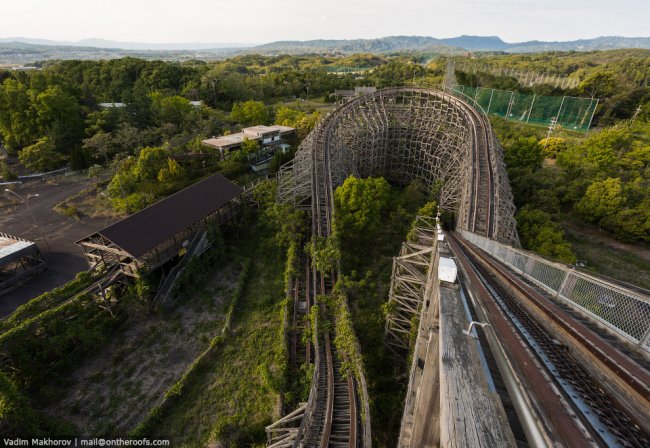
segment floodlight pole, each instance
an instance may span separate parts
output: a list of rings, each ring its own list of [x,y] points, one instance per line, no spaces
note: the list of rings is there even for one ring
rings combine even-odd
[[[29,205],[29,199],[33,197],[38,197],[40,194],[28,194],[26,199],[17,193],[12,190],[5,188],[4,192],[10,193],[18,197],[21,202],[25,203],[28,211],[31,216],[35,226],[39,232],[50,254],[52,251],[46,238],[41,228],[38,224],[36,218],[31,209]]]

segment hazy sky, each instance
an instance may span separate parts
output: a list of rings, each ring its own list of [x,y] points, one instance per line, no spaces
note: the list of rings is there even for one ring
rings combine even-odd
[[[153,42],[227,42],[260,43],[281,40],[372,38],[390,35],[424,35],[436,37],[451,37],[463,34],[497,35],[510,42],[529,40],[567,40],[605,35],[650,36],[650,0],[339,0],[2,0],[0,7],[0,37],[27,37],[60,40],[76,40],[93,37],[124,41]]]

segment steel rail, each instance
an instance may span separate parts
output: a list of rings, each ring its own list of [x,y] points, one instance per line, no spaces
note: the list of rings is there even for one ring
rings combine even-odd
[[[630,417],[630,411],[604,390],[608,390],[600,381],[586,370],[582,363],[569,352],[559,346],[556,338],[561,338],[560,334],[551,329],[545,322],[569,319],[556,309],[545,308],[542,314],[535,313],[515,299],[511,292],[492,276],[493,273],[499,274],[499,280],[504,272],[494,261],[484,256],[452,236],[452,245],[464,269],[474,271],[474,280],[472,284],[476,289],[478,282],[488,293],[484,297],[495,302],[500,311],[511,323],[510,332],[519,334],[524,340],[537,361],[544,369],[554,386],[563,393],[564,400],[556,400],[565,403],[567,408],[579,417],[581,425],[587,428],[594,443],[604,446],[641,447],[650,443],[650,438],[639,425],[641,423]],[[643,381],[643,373],[647,381],[647,373],[637,367],[633,372],[642,376],[632,379],[625,370],[625,361],[619,358],[620,364],[609,373],[613,376],[618,375],[627,382],[631,380],[637,383],[630,386],[642,386],[637,381]],[[555,420],[556,427],[563,438],[567,440],[575,434],[575,430],[567,428]],[[580,338],[585,330],[576,322],[570,322],[569,332],[572,336]],[[537,397],[548,404],[550,398],[544,388],[538,388]],[[503,327],[498,330],[501,338],[506,338],[507,329]],[[527,296],[533,295],[531,291],[526,291]],[[512,277],[512,282],[516,283],[518,279]],[[644,388],[647,395],[648,383]],[[513,283],[508,287],[516,287]]]

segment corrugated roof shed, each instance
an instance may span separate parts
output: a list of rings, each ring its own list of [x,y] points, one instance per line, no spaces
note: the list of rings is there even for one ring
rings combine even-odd
[[[16,237],[2,233],[0,233],[0,266],[6,265],[26,255],[38,252],[38,249],[35,243]]]
[[[203,218],[215,212],[241,193],[242,189],[220,174],[215,174],[160,201],[97,232],[104,237],[134,257],[138,258]]]

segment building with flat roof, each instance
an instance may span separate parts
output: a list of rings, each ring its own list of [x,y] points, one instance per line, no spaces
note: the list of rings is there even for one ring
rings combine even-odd
[[[38,248],[34,242],[28,241],[18,237],[0,233],[0,296],[19,286],[33,276],[42,271],[45,267],[45,262]]]
[[[247,139],[257,141],[261,148],[280,145],[289,137],[295,135],[295,129],[291,127],[279,125],[272,125],[270,126],[260,125],[244,128],[241,132],[208,139],[202,141],[203,145],[219,150],[222,158],[225,158],[230,151],[236,150],[241,148],[241,144]]]

